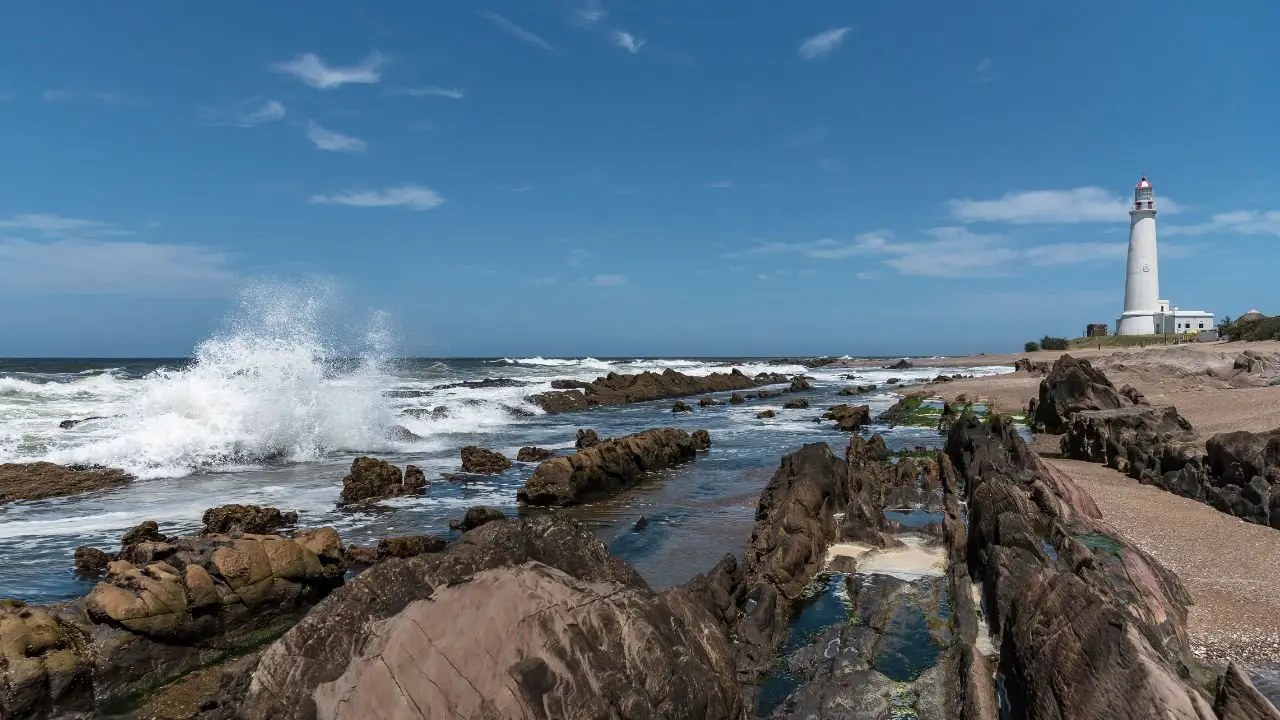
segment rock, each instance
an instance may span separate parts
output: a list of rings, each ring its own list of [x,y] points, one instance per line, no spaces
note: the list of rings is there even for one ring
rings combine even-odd
[[[1271,369],[1271,359],[1267,356],[1252,350],[1246,350],[1235,358],[1233,364],[1233,368],[1249,374],[1262,373]]]
[[[821,418],[836,421],[839,429],[846,432],[856,432],[870,419],[869,406],[865,405],[854,406],[841,404],[831,407]]]
[[[168,538],[159,532],[158,522],[150,520],[143,522],[127,531],[122,538],[122,554],[129,549],[144,543],[168,543]]]
[[[426,534],[381,538],[376,549],[377,559],[392,558],[403,558],[412,557],[428,553],[442,552],[448,545],[447,541],[437,536]]]
[[[404,477],[399,468],[385,461],[365,456],[354,458],[350,471],[343,479],[343,488],[340,495],[339,505],[349,505],[402,496],[420,494],[425,486],[425,478],[419,475],[409,478]]]
[[[1048,375],[1041,381],[1035,415],[1033,422],[1037,429],[1053,434],[1065,433],[1069,415],[1079,411],[1117,409],[1124,405],[1120,395],[1111,382],[1102,372],[1097,370],[1086,360],[1077,359],[1064,354],[1054,364]]]
[[[900,378],[893,377],[886,380],[886,384],[891,385],[895,385],[901,382]]]
[[[579,450],[592,447],[600,443],[600,439],[596,431],[589,429],[578,429],[575,446]]]
[[[768,409],[757,412],[756,417],[758,419],[765,419],[774,418],[776,414],[774,410],[770,409]]]
[[[802,398],[789,400],[783,404],[783,409],[804,409],[809,407],[809,402]]]
[[[610,554],[604,544],[582,525],[550,513],[528,519],[491,522],[466,534],[444,551],[402,560],[389,560],[372,567],[333,593],[264,652],[242,707],[243,716],[251,720],[315,718],[317,690],[343,676],[361,648],[368,647],[385,623],[414,603],[429,599],[445,586],[470,587],[478,574],[494,568],[515,568],[531,561],[552,567],[585,582],[648,591],[647,585],[629,565]],[[472,617],[469,604],[459,605],[452,601],[440,606],[450,614],[443,624],[425,626],[443,633],[461,632],[460,636],[440,635],[438,645],[445,653],[458,646],[467,649],[467,655],[458,657],[459,667],[470,668],[471,660],[485,657],[476,650],[500,616]],[[484,599],[475,610],[481,613],[525,613],[536,596],[520,599],[503,597],[502,603],[493,596]],[[449,692],[455,692],[462,684],[455,675],[438,678]],[[595,647],[622,649],[621,637]],[[381,712],[372,712],[364,717],[386,717]],[[558,615],[550,613],[543,617],[553,621]],[[500,667],[487,659],[484,664]]]
[[[504,519],[505,515],[501,510],[487,506],[471,506],[466,512],[464,517],[460,520],[450,521],[450,529],[461,532],[466,532],[490,522]]]
[[[736,369],[729,373],[714,373],[704,376],[692,376],[668,369],[661,373],[647,372],[631,375],[611,373],[590,383],[587,388],[548,392],[533,396],[531,400],[549,413],[583,410],[589,407],[678,398],[707,393],[740,390],[766,385],[788,382],[785,375],[762,373],[754,377],[749,377]]]
[[[70,419],[61,421],[59,424],[59,429],[71,429],[82,423],[95,420],[106,419],[104,416],[90,416],[80,419]]]
[[[47,462],[0,464],[0,505],[17,500],[33,500],[92,492],[119,487],[132,481],[133,477],[121,470],[102,468],[87,468],[59,465]]]
[[[569,379],[559,379],[551,381],[551,388],[559,390],[573,390],[571,389],[585,390],[591,387],[590,383],[582,381]]]
[[[715,406],[721,404],[721,403],[713,398],[709,397],[704,397],[699,400],[699,407],[706,407]]]
[[[374,565],[381,559],[379,553],[379,548],[375,546],[365,546],[353,545],[345,548],[344,553],[345,563],[350,567],[368,567]]]
[[[450,414],[448,407],[443,405],[432,408],[411,408],[403,410],[401,414],[420,419],[430,419],[437,420],[449,418]]]
[[[683,401],[677,400],[674,404],[672,408],[672,412],[675,413],[690,412],[691,408],[686,404]]]
[[[1167,446],[1173,444],[1186,449],[1194,445],[1195,435],[1191,424],[1180,416],[1175,408],[1138,405],[1115,409],[1077,412],[1070,416],[1061,446],[1065,455],[1070,458],[1102,463],[1143,482],[1158,484],[1165,470],[1162,466]]]
[[[1149,404],[1144,395],[1135,387],[1129,384],[1125,384],[1118,391],[1121,396],[1136,405],[1145,405]]]
[[[465,388],[472,389],[505,388],[524,387],[533,383],[506,378],[487,378],[479,381],[464,381],[455,383],[438,385],[434,386],[431,390],[441,390]]]
[[[708,431],[704,429],[694,430],[691,436],[693,440],[695,447],[698,451],[703,451],[708,450],[711,446],[711,439]]]
[[[910,369],[914,367],[911,362],[904,358],[891,365],[885,366],[885,369]]]
[[[282,512],[276,508],[253,505],[231,504],[205,510],[202,519],[203,525],[201,534],[270,534],[282,528],[296,524],[298,516],[296,512]]]
[[[1266,697],[1262,695],[1245,674],[1234,662],[1230,662],[1226,671],[1219,681],[1214,704],[1214,710],[1220,720],[1280,720],[1280,712]]]
[[[646,528],[648,524],[648,520],[645,516],[641,516],[634,525],[633,530],[638,531],[636,532],[642,531]]]
[[[905,424],[924,425],[933,425],[933,420],[927,416],[931,414],[924,406],[924,394],[912,393],[904,395],[893,405],[884,411],[876,418],[878,422],[886,423],[891,427]]]
[[[424,438],[416,433],[401,425],[391,425],[387,430],[387,438],[396,442],[417,442]]]
[[[115,560],[114,556],[97,548],[89,546],[81,546],[74,549],[74,565],[78,574],[85,577],[100,576],[106,573],[108,564]]]
[[[78,637],[62,627],[48,610],[19,603],[0,603],[0,718],[90,717],[95,707],[91,681],[92,667],[88,660],[74,650]]]
[[[1015,372],[1020,371],[1035,375],[1045,375],[1050,371],[1051,367],[1047,361],[1034,361],[1028,358],[1019,358],[1014,363],[1014,368]]]
[[[405,486],[416,488],[425,488],[427,483],[425,474],[419,467],[409,464],[405,466],[403,482]]]
[[[799,392],[811,390],[811,386],[808,380],[805,376],[795,376],[792,379],[787,390],[789,392]]]
[[[858,394],[857,390],[854,388],[845,387],[840,390],[837,394],[842,397],[849,396],[854,396]]]
[[[500,453],[476,446],[466,446],[461,449],[462,473],[489,475],[500,475],[512,466],[512,462]]]
[[[743,404],[746,400],[740,393],[734,392],[731,396],[729,402],[734,405]]]
[[[698,449],[698,442],[687,432],[672,428],[650,430],[603,442],[584,449],[572,456],[555,457],[541,463],[517,494],[518,501],[528,505],[557,506],[574,505],[593,497],[634,484],[647,473],[663,469],[693,459]]]
[[[722,633],[707,631],[716,625],[710,613],[677,591],[659,594],[609,583],[587,583],[541,563],[481,571],[465,584],[442,586],[429,598],[418,600],[378,625],[337,678],[316,688],[314,699],[318,716],[337,720],[377,717],[459,717],[544,718],[546,707],[571,708],[574,717],[608,717],[737,720],[743,711],[732,669],[732,649]],[[626,647],[643,647],[643,652],[618,652]]]
[[[519,462],[540,462],[554,456],[553,451],[539,447],[527,446],[519,449],[516,459]]]
[[[756,399],[768,399],[778,397],[782,395],[782,391],[760,391],[755,394]]]

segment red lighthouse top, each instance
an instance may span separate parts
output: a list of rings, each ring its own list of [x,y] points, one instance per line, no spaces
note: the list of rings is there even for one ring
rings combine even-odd
[[[1134,187],[1139,188],[1150,188],[1151,184],[1148,180],[1146,176],[1142,176],[1140,182]]]

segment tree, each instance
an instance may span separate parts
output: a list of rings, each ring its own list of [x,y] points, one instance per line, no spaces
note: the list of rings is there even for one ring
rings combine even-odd
[[[1034,341],[1028,341],[1024,347],[1024,351],[1028,353],[1037,352],[1041,349],[1039,344]]]
[[[1040,342],[1040,347],[1045,350],[1068,350],[1068,341],[1063,338],[1052,337],[1045,335]]]

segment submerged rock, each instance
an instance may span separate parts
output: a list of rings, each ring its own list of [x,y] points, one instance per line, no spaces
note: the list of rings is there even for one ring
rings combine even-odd
[[[508,378],[488,378],[478,381],[465,381],[434,386],[431,390],[441,390],[465,388],[472,389],[506,388],[523,387],[533,384],[531,383]]]
[[[835,420],[839,429],[846,432],[857,432],[870,418],[870,411],[869,406],[865,405],[854,406],[842,404],[831,407],[821,418],[827,420]]]
[[[59,429],[71,429],[85,422],[94,421],[92,420],[108,419],[104,416],[89,416],[84,418],[64,420],[59,423]]]
[[[665,428],[646,431],[592,445],[571,456],[556,457],[543,462],[517,493],[518,502],[531,505],[556,506],[574,505],[592,497],[634,484],[646,474],[692,459],[699,448],[699,441],[681,429]]]
[[[793,377],[787,389],[788,392],[799,392],[806,391],[811,389],[811,385],[805,376],[802,375]]]
[[[802,398],[789,400],[783,404],[783,409],[804,409],[809,407],[809,402]]]
[[[746,399],[740,393],[734,392],[731,396],[729,402],[730,404],[737,405],[745,403]]]
[[[461,532],[466,532],[490,522],[504,519],[505,515],[501,510],[487,506],[471,506],[461,520],[454,520],[449,523],[451,529]]]
[[[766,409],[756,413],[756,419],[767,419],[776,417],[776,412],[772,409]]]
[[[707,407],[719,405],[722,403],[713,398],[709,397],[704,397],[699,400],[699,407]]]
[[[672,412],[674,413],[691,412],[691,408],[685,403],[683,401],[677,400],[674,404],[672,408]]]
[[[119,487],[130,483],[135,478],[122,470],[91,467],[63,466],[48,462],[0,464],[0,505],[17,500],[35,500],[91,492]]]
[[[466,446],[461,449],[461,469],[463,473],[489,475],[500,475],[512,466],[512,462],[500,453],[476,446]]]
[[[647,372],[631,375],[611,373],[592,382],[586,388],[547,392],[534,396],[530,399],[549,413],[582,410],[592,406],[621,404],[684,397],[705,393],[747,389],[764,385],[788,382],[785,375],[762,373],[752,378],[735,369],[728,373],[714,373],[704,376],[692,376],[668,369],[661,373]]]
[[[519,449],[516,459],[519,462],[540,462],[555,456],[551,450],[533,446],[527,446]]]
[[[284,512],[272,507],[249,505],[231,504],[208,509],[204,513],[202,518],[203,526],[201,534],[269,534],[297,523],[298,516],[296,512]]]
[[[419,494],[425,489],[425,477],[419,472],[407,476],[397,467],[383,460],[365,456],[354,458],[350,471],[343,479],[343,488],[340,495],[339,505],[349,505],[402,496]]]

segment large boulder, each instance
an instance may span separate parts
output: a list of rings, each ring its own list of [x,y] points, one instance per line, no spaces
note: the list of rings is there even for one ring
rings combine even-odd
[[[503,473],[512,466],[512,462],[500,453],[477,446],[465,446],[460,451],[462,472],[472,474],[498,475]]]
[[[354,459],[350,471],[343,479],[343,488],[340,495],[339,505],[350,505],[409,495],[419,494],[425,489],[425,478],[420,472],[410,477],[406,477],[399,468],[385,461],[370,457],[362,456]]]
[[[1066,431],[1070,415],[1082,411],[1116,409],[1125,405],[1122,397],[1106,375],[1094,368],[1088,361],[1064,354],[1055,362],[1051,371],[1041,382],[1033,423],[1038,430],[1053,434],[1060,434]]]
[[[296,512],[284,512],[272,507],[252,505],[229,504],[205,510],[202,519],[203,527],[201,532],[207,534],[268,534],[297,523],[298,516]]]
[[[556,506],[574,505],[596,496],[634,484],[647,473],[659,470],[693,459],[701,444],[688,433],[674,428],[650,430],[602,442],[586,448],[571,456],[556,457],[541,463],[517,494],[518,501],[527,505]]]
[[[1069,417],[1061,447],[1068,458],[1103,463],[1143,482],[1157,482],[1163,474],[1162,460],[1172,447],[1189,448],[1194,445],[1195,435],[1191,424],[1171,406],[1134,405],[1116,409],[1076,412]]]
[[[869,406],[865,405],[854,406],[845,404],[840,404],[832,407],[822,416],[823,419],[834,420],[840,430],[847,432],[856,432],[871,419]]]
[[[124,471],[115,469],[70,467],[47,462],[0,464],[0,505],[17,500],[34,500],[96,491],[120,487],[132,481],[133,477]]]
[[[592,382],[586,388],[545,392],[530,398],[548,413],[575,411],[601,405],[612,405],[684,397],[705,393],[741,390],[764,385],[786,383],[789,377],[774,373],[761,373],[755,376],[748,376],[736,369],[728,373],[713,373],[703,376],[693,376],[668,369],[660,373],[648,371],[634,375],[611,373]]]
[[[548,449],[534,446],[527,446],[519,448],[516,459],[519,462],[540,462],[554,456],[554,452]]]
[[[655,596],[643,589],[610,583],[586,582],[542,563],[481,571],[465,584],[440,587],[431,597],[415,600],[398,613],[373,625],[370,637],[351,658],[340,676],[315,688],[313,695],[318,716],[333,719],[474,717],[542,719],[550,716],[737,720],[743,712],[732,670],[732,648],[708,611],[676,591]]]
[[[576,435],[575,448],[579,450],[592,447],[598,444],[601,440],[595,430],[591,429],[578,429]]]
[[[490,522],[504,519],[505,515],[501,510],[487,506],[473,506],[468,509],[461,520],[449,522],[451,529],[462,532],[466,532]]]

